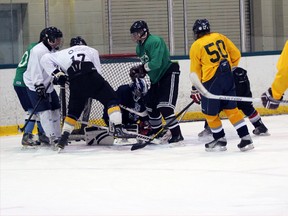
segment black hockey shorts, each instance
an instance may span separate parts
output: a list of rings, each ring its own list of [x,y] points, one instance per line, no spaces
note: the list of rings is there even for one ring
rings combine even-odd
[[[220,63],[218,68],[213,78],[203,84],[206,89],[211,93],[217,95],[236,96],[236,94],[234,80],[228,61],[224,62],[226,61]],[[203,97],[201,99],[201,104],[202,112],[205,114],[214,116],[218,115],[221,111],[223,109],[232,109],[236,108],[237,104],[235,101],[230,101],[218,100],[210,99]]]
[[[108,82],[97,72],[87,73],[77,77],[77,78],[70,81],[69,89],[70,89],[69,101],[68,110],[68,116],[77,119],[79,118],[89,97],[97,100],[101,103],[106,107],[110,107],[118,104],[117,100],[117,96],[115,92]]]
[[[149,108],[153,109],[163,107],[168,107],[173,109],[174,111],[178,97],[179,79],[180,72],[179,68],[179,64],[177,63],[172,63],[172,64],[168,69],[164,75],[160,80],[160,81],[154,84],[151,84],[151,86],[146,96],[145,97],[146,106]]]

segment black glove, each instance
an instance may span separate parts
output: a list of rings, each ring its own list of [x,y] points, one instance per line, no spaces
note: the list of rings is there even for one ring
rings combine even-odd
[[[280,100],[277,100],[273,98],[272,91],[270,87],[268,90],[261,95],[261,98],[263,106],[268,109],[277,109],[279,107],[280,103],[280,102],[283,98],[283,95]]]
[[[193,86],[192,87],[191,93],[190,97],[195,103],[200,104],[201,100],[201,95],[197,89]]]
[[[34,85],[35,87],[36,92],[38,96],[42,98],[46,98],[47,97],[46,90],[44,84],[40,83],[42,84],[36,85]]]
[[[67,79],[67,77],[65,73],[61,71],[59,71],[58,69],[56,70],[52,73],[53,79],[53,84],[64,85]]]
[[[147,72],[145,69],[143,64],[140,64],[140,65],[132,67],[130,70],[130,73],[129,74],[131,78],[133,81],[137,78],[144,78],[146,76]]]

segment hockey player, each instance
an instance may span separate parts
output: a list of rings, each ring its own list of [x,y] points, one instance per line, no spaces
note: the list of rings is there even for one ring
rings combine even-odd
[[[261,98],[263,106],[268,109],[276,109],[279,107],[280,103],[283,98],[284,92],[287,90],[288,86],[288,66],[287,62],[288,56],[288,41],[286,41],[285,45],[278,60],[277,65],[277,71],[278,71],[271,86],[267,91],[262,94]]]
[[[239,109],[247,116],[254,127],[255,128],[252,132],[256,135],[267,135],[268,131],[268,130],[262,121],[260,114],[257,111],[254,107],[252,102],[246,102],[240,101],[236,103],[238,108]],[[235,84],[236,94],[237,96],[248,97],[252,97],[252,93],[250,87],[250,82],[247,75],[247,71],[240,67],[236,67],[232,69]],[[204,129],[201,133],[198,134],[199,137],[203,137],[203,136],[212,134],[211,130],[208,125],[206,120],[205,122]]]
[[[231,72],[231,67],[236,67],[240,60],[241,56],[240,52],[230,39],[220,33],[210,32],[210,25],[207,19],[197,19],[193,26],[193,31],[195,40],[190,49],[190,73],[195,72],[203,84],[205,88],[209,90],[212,94],[234,96],[236,95],[234,84],[233,76]],[[204,145],[207,152],[208,151],[223,151],[227,150],[226,146],[227,142],[220,118],[219,119],[219,114],[222,108],[225,113],[236,130],[241,140],[237,147],[242,151],[252,150],[254,147],[245,122],[242,115],[238,109],[235,101],[223,101],[211,99],[203,97],[201,101],[201,107],[213,135],[214,140]],[[192,92],[191,96],[195,103],[200,103],[201,95],[195,87],[192,87]]]
[[[48,27],[45,31],[45,36],[43,42],[39,43],[34,47],[30,50],[30,56],[27,69],[24,75],[24,81],[27,88],[28,94],[34,108],[38,101],[39,105],[36,111],[39,115],[41,124],[44,130],[46,135],[50,140],[50,144],[54,144],[61,135],[60,120],[60,107],[59,98],[57,94],[51,81],[51,75],[46,73],[40,62],[42,56],[47,53],[54,52],[58,50],[62,44],[62,39],[63,35],[61,31],[55,27]]]
[[[174,111],[177,100],[180,70],[178,63],[172,63],[170,59],[170,53],[163,39],[158,36],[150,34],[147,23],[142,20],[140,20],[133,23],[130,29],[132,40],[137,43],[136,50],[136,54],[139,56],[142,63],[140,66],[133,67],[130,71],[131,78],[143,78],[147,73],[151,82],[151,86],[145,98],[145,101],[148,113],[150,124],[152,128],[152,133],[155,134],[162,128],[162,116],[168,122],[175,117]],[[176,118],[173,123],[169,126],[172,136],[168,141],[170,143],[178,142],[183,140],[178,120]]]
[[[27,112],[25,122],[25,124],[33,109],[33,107],[31,103],[28,95],[26,86],[23,79],[23,75],[27,68],[27,66],[30,54],[30,50],[39,43],[42,42],[45,37],[45,33],[46,29],[43,29],[40,34],[39,41],[34,43],[31,43],[23,55],[17,67],[15,77],[13,83],[14,89],[17,95],[21,105],[25,112]],[[24,133],[21,142],[22,146],[31,146],[38,145],[42,143],[47,144],[49,144],[49,140],[47,136],[46,136],[41,124],[38,118],[38,115],[35,114],[30,120],[27,124],[24,130]],[[37,122],[38,135],[38,139],[37,142],[34,138],[34,136],[32,133],[36,120]]]
[[[68,113],[64,121],[61,138],[56,146],[61,150],[68,144],[68,138],[74,128],[76,122],[80,116],[89,97],[98,100],[106,107],[108,107],[108,113],[110,122],[113,124],[114,133],[114,137],[123,138],[121,137],[130,138],[128,134],[124,133],[122,129],[122,117],[119,106],[117,102],[117,96],[115,92],[106,80],[101,75],[101,68],[99,54],[97,50],[88,46],[87,45],[84,39],[78,36],[79,37],[72,38],[70,42],[70,48],[65,49],[55,53],[47,54],[41,58],[41,63],[47,73],[54,75],[59,84],[65,83],[67,73],[69,80],[69,87],[70,93],[69,98]]]

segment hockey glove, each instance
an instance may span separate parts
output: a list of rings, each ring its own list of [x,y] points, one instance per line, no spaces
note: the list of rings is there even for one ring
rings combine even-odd
[[[279,107],[280,103],[280,102],[283,98],[283,95],[280,100],[278,100],[274,99],[272,95],[272,91],[270,87],[268,90],[261,95],[261,98],[263,106],[268,109],[277,109]]]
[[[200,104],[201,100],[201,95],[197,89],[193,86],[192,87],[191,93],[190,97],[195,103]]]
[[[132,80],[135,81],[136,78],[144,78],[146,76],[147,72],[144,67],[144,65],[140,64],[140,65],[132,67],[130,70],[130,73],[129,74]]]
[[[35,87],[36,92],[39,97],[42,98],[46,98],[47,97],[46,90],[44,84],[40,83],[42,84],[36,85],[34,85]]]
[[[64,85],[67,79],[67,77],[65,73],[57,69],[52,73],[53,79],[53,84]]]

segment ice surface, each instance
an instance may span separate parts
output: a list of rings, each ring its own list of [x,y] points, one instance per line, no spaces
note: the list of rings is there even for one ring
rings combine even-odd
[[[109,216],[121,215],[142,216],[205,216],[288,216],[288,115],[261,117],[269,130],[270,136],[252,136],[255,146],[254,150],[247,152],[240,152],[237,146],[239,139],[233,127],[227,120],[222,120],[228,142],[228,150],[224,152],[205,152],[204,145],[208,140],[199,140],[197,135],[203,128],[204,121],[184,123],[180,123],[185,140],[182,144],[176,145],[148,146],[143,149],[131,152],[129,146],[86,146],[84,142],[74,142],[65,148],[65,152],[59,154],[48,148],[21,150],[20,143],[22,135],[14,136],[0,137],[0,169],[0,216],[20,216],[90,216],[94,215]],[[246,119],[250,132],[253,128],[251,123]]]

